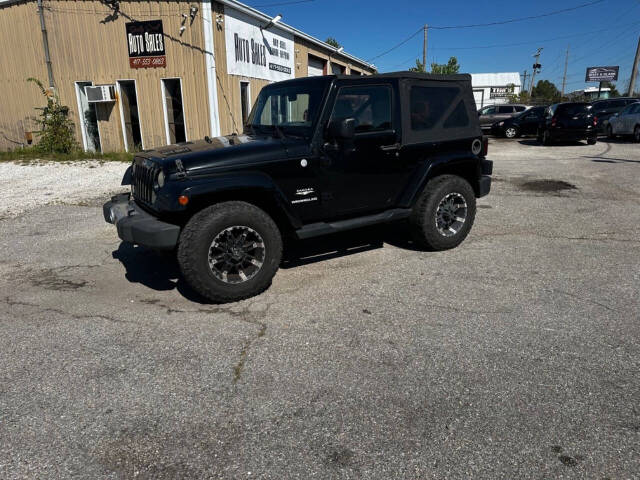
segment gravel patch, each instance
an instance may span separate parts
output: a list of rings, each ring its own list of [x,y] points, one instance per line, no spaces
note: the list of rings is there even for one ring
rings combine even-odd
[[[41,162],[26,165],[12,162],[0,163],[0,190],[4,199],[0,204],[0,218],[15,217],[27,211],[49,204],[88,205],[97,198],[104,198],[127,189],[119,184],[128,165],[120,162],[83,161],[71,163]]]

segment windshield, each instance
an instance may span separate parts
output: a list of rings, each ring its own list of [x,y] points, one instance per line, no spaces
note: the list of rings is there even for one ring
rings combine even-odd
[[[261,91],[247,121],[248,130],[258,133],[270,133],[274,132],[279,135],[291,135],[310,136],[318,114],[323,95],[324,85],[297,85],[266,87]]]

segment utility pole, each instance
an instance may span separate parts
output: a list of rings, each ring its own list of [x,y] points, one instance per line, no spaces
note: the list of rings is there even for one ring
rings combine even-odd
[[[638,38],[638,44],[634,61],[629,87],[628,96],[632,97],[634,93],[640,59],[640,37]]]
[[[538,72],[541,66],[539,62],[539,58],[543,49],[541,46],[533,56],[536,58],[533,68],[531,79],[531,83],[529,91],[529,95],[532,96],[532,92],[534,85],[535,74]]]
[[[526,81],[528,76],[528,71],[526,70],[524,70],[523,74],[523,78],[521,91],[527,90],[527,85]]]
[[[425,71],[426,73],[427,69],[426,61],[427,55],[428,35],[428,26],[426,23],[423,28],[424,37],[423,42],[423,63]]]
[[[562,84],[561,97],[564,97],[565,90],[566,84],[567,70],[568,66],[569,52],[569,48],[570,46],[568,44],[566,55],[564,71]]]

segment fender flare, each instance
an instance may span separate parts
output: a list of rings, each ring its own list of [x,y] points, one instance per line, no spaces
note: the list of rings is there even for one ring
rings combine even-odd
[[[183,189],[182,194],[188,196],[190,199],[197,200],[207,196],[219,194],[225,194],[234,192],[243,193],[257,192],[269,198],[274,201],[276,206],[286,217],[293,228],[299,228],[303,225],[299,218],[290,207],[284,194],[271,177],[262,172],[256,171],[248,172],[223,174],[212,176],[208,175],[200,178],[195,177],[189,178],[189,185]]]

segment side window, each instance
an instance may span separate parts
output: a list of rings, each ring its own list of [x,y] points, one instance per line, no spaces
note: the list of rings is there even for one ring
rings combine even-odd
[[[526,110],[526,107],[524,106],[515,106],[515,111],[518,112],[522,112]]]
[[[630,111],[631,114],[636,114],[640,113],[640,103],[635,103],[637,104],[633,104]]]
[[[430,129],[440,120],[455,98],[459,95],[460,91],[458,87],[430,87],[412,86],[410,94],[410,108],[411,126],[412,130],[426,130]],[[491,113],[488,110],[485,114]]]
[[[465,127],[469,124],[469,118],[467,114],[467,110],[465,105],[464,100],[461,100],[455,109],[446,120],[443,125],[444,128],[448,128]]]
[[[499,106],[498,109],[498,113],[503,114],[509,114],[513,113],[513,107],[511,106]]]
[[[371,132],[387,130],[392,128],[391,99],[391,91],[389,87],[385,86],[361,86],[357,87],[344,87],[340,89],[330,120],[350,118],[355,118],[355,133]]]

